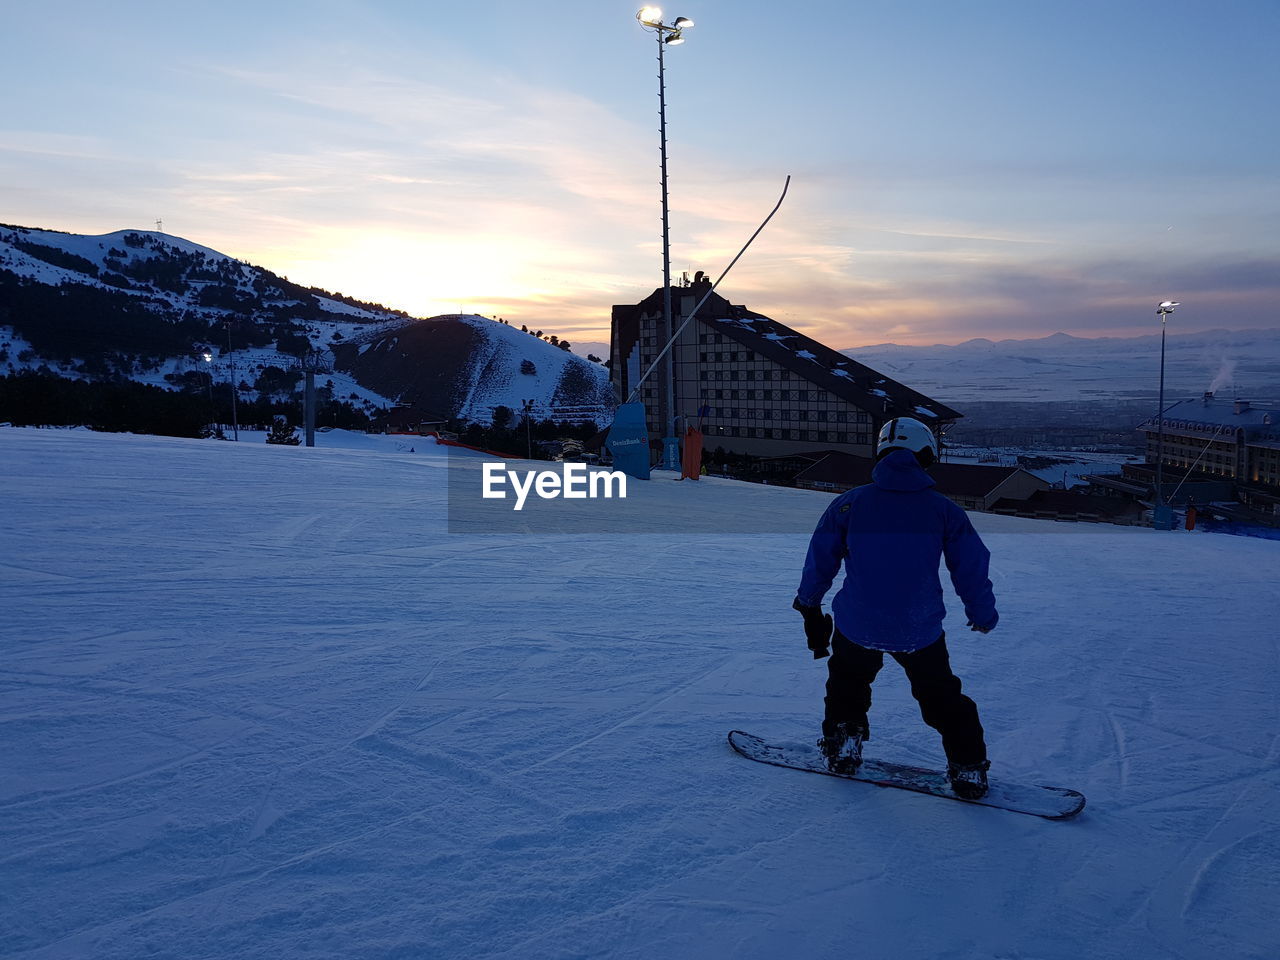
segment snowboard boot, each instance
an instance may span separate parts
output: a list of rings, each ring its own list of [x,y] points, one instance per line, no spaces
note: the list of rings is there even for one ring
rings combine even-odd
[[[987,774],[990,764],[989,760],[976,764],[962,765],[949,763],[947,773],[953,790],[957,797],[968,800],[976,800],[986,796],[989,788]]]
[[[816,743],[825,760],[830,771],[838,773],[854,773],[861,764],[863,743],[870,737],[867,726],[853,723],[828,724],[823,722],[823,735]]]

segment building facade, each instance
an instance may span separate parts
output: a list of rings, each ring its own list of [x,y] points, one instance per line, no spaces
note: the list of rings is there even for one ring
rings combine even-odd
[[[1213,393],[1206,393],[1200,398],[1178,402],[1166,409],[1163,418],[1162,462],[1165,468],[1225,478],[1239,482],[1280,487],[1280,410],[1256,406],[1248,400],[1216,398]],[[1155,464],[1160,446],[1158,418],[1153,417],[1138,426],[1145,435],[1148,463]]]
[[[690,285],[673,287],[673,327],[677,329],[705,297],[704,304],[673,346],[674,408],[681,432],[686,425],[702,425],[705,447],[765,457],[783,456],[817,446],[870,458],[882,423],[895,417],[914,417],[941,432],[962,414],[903,385],[786,326],[710,293],[711,283],[699,274]],[[621,401],[635,400],[645,403],[650,438],[668,435],[671,412],[667,404],[664,360],[642,384],[640,380],[667,341],[662,319],[662,289],[638,304],[613,306],[611,341],[612,382]]]

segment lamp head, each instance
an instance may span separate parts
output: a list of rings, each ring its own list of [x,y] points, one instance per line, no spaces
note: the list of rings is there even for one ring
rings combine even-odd
[[[695,26],[695,22],[689,18],[681,17],[677,17],[674,22],[674,27],[679,30]]]
[[[678,45],[684,43],[685,41],[680,31],[677,31],[667,36],[664,41],[666,44],[673,45]]]
[[[657,26],[661,25],[662,12],[660,8],[653,6],[645,6],[639,10],[636,16],[637,20],[644,26]]]
[[[1157,313],[1161,315],[1172,313],[1174,310],[1180,303],[1175,301],[1164,301],[1159,304]]]

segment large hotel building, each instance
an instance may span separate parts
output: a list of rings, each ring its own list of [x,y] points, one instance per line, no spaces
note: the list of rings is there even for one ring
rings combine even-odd
[[[882,424],[893,417],[913,417],[940,431],[962,414],[780,323],[712,294],[673,347],[674,412],[680,419],[680,429],[699,423],[698,410],[705,409],[701,420],[707,448],[769,457],[822,448],[873,458],[876,438]],[[668,339],[663,327],[663,292],[661,288],[638,304],[612,307],[611,374],[616,393],[625,401]],[[636,399],[645,404],[651,443],[668,434],[671,411],[668,407],[665,360],[643,384]],[[677,329],[712,285],[699,273],[690,285],[672,287],[673,327]]]
[[[1158,420],[1154,417],[1139,425],[1146,437],[1147,463],[1155,464],[1158,449],[1165,467],[1247,483],[1280,486],[1280,409],[1256,406],[1248,400],[1218,398],[1209,391],[1199,399],[1189,399],[1173,404],[1164,411],[1163,438]]]

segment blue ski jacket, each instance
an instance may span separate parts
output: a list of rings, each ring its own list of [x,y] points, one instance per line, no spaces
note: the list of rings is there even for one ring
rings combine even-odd
[[[812,536],[797,597],[802,606],[819,606],[844,561],[847,578],[831,604],[837,630],[859,646],[891,652],[909,652],[924,648],[940,638],[945,611],[938,567],[943,557],[968,619],[984,629],[994,627],[998,619],[988,568],[990,554],[963,509],[933,489],[934,483],[908,450],[893,450],[873,469],[872,482],[837,497],[824,513]]]

